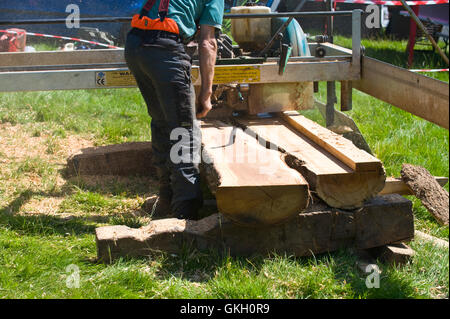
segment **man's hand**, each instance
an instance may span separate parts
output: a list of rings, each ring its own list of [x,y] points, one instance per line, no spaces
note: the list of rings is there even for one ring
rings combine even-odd
[[[201,108],[202,109],[198,110],[197,115],[196,115],[198,119],[205,117],[212,108],[211,99],[212,92],[211,91],[203,92],[203,90],[201,90],[201,91],[198,98],[198,102]]]
[[[211,102],[212,88],[217,51],[217,43],[215,37],[215,28],[207,25],[201,25],[200,28],[199,53],[199,59],[201,79],[201,89],[198,100],[201,108],[197,114],[197,118],[204,118],[212,108]]]

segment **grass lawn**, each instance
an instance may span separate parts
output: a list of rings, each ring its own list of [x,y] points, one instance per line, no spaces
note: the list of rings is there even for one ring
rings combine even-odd
[[[422,241],[413,241],[410,245],[416,253],[411,262],[401,268],[378,263],[381,270],[380,289],[370,289],[365,286],[366,275],[356,267],[356,258],[348,249],[307,258],[284,256],[238,258],[223,256],[216,252],[201,252],[187,248],[179,255],[158,254],[150,258],[121,260],[111,265],[96,264],[95,228],[102,225],[121,224],[138,227],[151,220],[139,209],[146,198],[156,192],[153,182],[139,177],[122,178],[114,177],[83,179],[64,179],[61,174],[66,158],[77,149],[90,146],[151,139],[145,105],[137,89],[41,92],[0,94],[0,297],[5,298],[449,298],[449,251]],[[402,163],[422,165],[434,175],[449,176],[449,131],[354,90],[353,110],[348,113],[356,122],[376,156],[383,161],[388,175],[399,176]],[[402,65],[404,56],[404,43],[389,41],[364,41],[367,55]],[[439,226],[418,201],[413,199],[416,229],[448,240],[448,227]],[[72,264],[79,268],[80,287],[67,288],[66,282],[72,273]],[[323,119],[313,110],[304,113],[323,124]],[[348,39],[339,36],[335,43],[348,46]],[[432,74],[448,82],[448,73]],[[325,90],[322,85],[318,98],[324,100]],[[425,54],[426,61],[439,61]],[[419,56],[416,60],[420,65],[423,59]]]

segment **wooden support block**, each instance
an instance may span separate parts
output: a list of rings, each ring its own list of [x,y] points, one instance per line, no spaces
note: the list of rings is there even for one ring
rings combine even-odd
[[[299,132],[282,119],[278,118],[267,118],[247,119],[237,118],[237,123],[247,130],[252,132],[260,138],[277,146],[284,156],[285,163],[299,171],[307,180],[311,189],[331,207],[346,209],[351,209],[362,207],[364,202],[377,194],[383,189],[385,180],[385,173],[381,162],[358,148],[350,141],[336,134],[339,138],[334,140],[348,147],[353,154],[363,153],[366,159],[374,158],[372,162],[367,161],[362,166],[368,168],[372,166],[372,170],[355,171],[306,136]],[[323,128],[329,135],[329,130]],[[353,158],[357,158],[357,154]]]
[[[377,247],[370,249],[370,253],[375,257],[380,259],[383,262],[389,264],[402,265],[407,263],[414,255],[414,250],[410,248],[410,247],[403,243],[393,244],[384,245],[380,247]]]
[[[416,197],[420,199],[422,203],[441,225],[449,225],[449,194],[446,190],[442,188],[432,175],[425,168],[408,164],[403,164],[401,172],[402,179],[413,192]]]
[[[362,209],[356,211],[354,215],[355,219],[356,234],[355,239],[355,244],[358,249],[364,249],[381,246],[388,243],[399,242],[407,242],[414,238],[414,225],[412,207],[412,202],[405,198],[396,194],[390,195],[378,196],[364,205]]]
[[[297,256],[307,256],[336,250],[345,247],[360,246],[366,248],[381,246],[396,241],[405,236],[394,233],[390,224],[404,227],[403,234],[414,234],[412,210],[398,195],[380,197],[370,202],[369,207],[364,213],[366,223],[377,223],[375,236],[376,240],[360,236],[374,224],[361,224],[364,220],[356,218],[359,211],[344,211],[330,208],[322,204],[313,205],[290,221],[282,224],[258,227],[245,227],[232,222],[221,214],[215,214],[197,221],[193,221],[174,219],[163,219],[152,221],[148,225],[135,230],[125,226],[109,226],[96,228],[96,236],[98,259],[104,262],[110,262],[121,256],[147,256],[156,251],[164,251],[170,253],[180,253],[187,244],[200,250],[214,249],[227,254],[245,256],[255,254],[266,254],[270,253],[287,254]],[[386,202],[389,202],[391,216],[382,213],[386,208]],[[383,222],[385,218],[389,218],[389,222]],[[367,241],[364,245],[361,240]]]
[[[67,160],[67,175],[78,175],[142,175],[146,176],[155,174],[155,170],[152,164],[152,151],[150,142],[131,142],[120,144],[86,148],[77,153],[70,156]]]
[[[216,120],[204,120],[201,127],[202,134],[203,158],[201,165],[203,174],[206,175],[210,190],[216,195],[218,211],[237,223],[248,225],[273,224],[282,222],[296,215],[307,207],[309,198],[308,183],[296,170],[289,168],[282,159],[278,150],[270,150],[259,144],[255,138],[245,133],[240,129]]]
[[[401,178],[392,177],[388,177],[387,176],[385,185],[383,189],[379,194],[380,195],[392,194],[409,195],[414,195],[414,194],[407,184],[405,184]],[[448,178],[446,177],[434,177],[434,178],[438,183],[441,187],[445,186],[448,182]]]

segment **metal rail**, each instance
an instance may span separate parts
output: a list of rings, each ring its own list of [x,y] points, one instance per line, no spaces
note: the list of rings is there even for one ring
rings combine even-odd
[[[20,56],[16,53],[10,54],[0,54],[4,61],[0,61],[0,72],[14,72],[60,70],[60,71],[78,69],[90,69],[113,68],[127,68],[127,64],[124,60],[123,55],[109,62],[90,62],[86,59],[81,60],[82,55],[72,55],[74,59],[78,58],[79,59],[70,61],[69,53],[64,59],[60,60],[58,56],[50,53],[44,55],[40,55],[41,61],[38,59],[31,59],[23,64],[20,60],[14,63],[9,63]],[[326,62],[351,62],[351,56],[347,55],[337,55],[320,58],[305,56],[307,57],[293,57],[289,58],[289,63],[298,62],[308,63],[317,62],[321,63]],[[271,63],[278,63],[279,59],[277,58],[267,58],[266,62]],[[194,66],[198,66],[200,61],[194,60],[192,64]],[[244,63],[236,65],[245,65]]]

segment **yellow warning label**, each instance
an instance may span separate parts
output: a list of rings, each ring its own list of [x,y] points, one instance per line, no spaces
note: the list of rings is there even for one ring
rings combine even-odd
[[[96,72],[96,79],[95,79],[97,87],[128,87],[137,85],[136,81],[134,77],[130,71],[107,71],[103,72]]]
[[[229,66],[225,67],[216,67],[214,77],[213,84],[235,83],[251,83],[260,81],[260,71],[259,66]]]
[[[191,81],[192,83],[196,83],[197,79],[198,81],[199,75],[199,68],[192,68],[191,71]]]
[[[215,68],[215,72],[213,82],[215,84],[240,83],[252,83],[260,81],[260,70],[259,66],[220,66]],[[191,74],[191,80],[195,84],[199,77],[199,68],[193,68]]]
[[[215,68],[215,71],[213,83],[216,84],[239,83],[254,83],[260,81],[260,70],[259,66],[220,66]],[[95,77],[96,87],[128,87],[137,86],[136,80],[130,71],[103,71],[101,72],[96,72]],[[192,83],[196,83],[200,75],[199,68],[193,68],[191,74]]]

